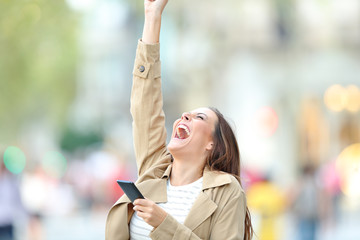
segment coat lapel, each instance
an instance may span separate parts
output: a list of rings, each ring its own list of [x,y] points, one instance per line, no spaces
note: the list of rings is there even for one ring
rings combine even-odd
[[[201,191],[198,197],[194,203],[188,215],[185,220],[184,224],[192,230],[193,230],[203,222],[210,216],[214,213],[213,212],[217,209],[217,204],[213,202],[207,194],[202,191]]]
[[[192,231],[197,227],[209,217],[212,215],[217,208],[217,204],[210,198],[208,194],[205,193],[207,189],[209,189],[231,183],[231,178],[226,174],[220,172],[212,171],[207,167],[205,167],[203,175],[203,185],[202,190],[199,195],[197,199],[191,209],[186,219],[185,220],[184,225],[188,226]]]

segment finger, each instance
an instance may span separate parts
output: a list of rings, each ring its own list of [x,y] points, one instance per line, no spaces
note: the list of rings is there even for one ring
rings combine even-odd
[[[141,201],[140,200],[142,199],[137,199],[132,203],[135,205],[140,205]]]
[[[140,211],[140,207],[137,205],[136,204],[133,208],[134,211]]]
[[[140,205],[136,205],[133,209],[136,211],[141,212],[150,212],[150,209],[148,207]]]
[[[148,218],[149,218],[148,214],[143,212],[138,212],[136,213],[138,217],[142,218],[145,222],[148,222]]]
[[[136,205],[132,208],[136,211],[144,211],[144,207],[140,205]]]
[[[148,206],[149,204],[149,200],[145,199],[136,199],[133,204],[136,205]]]

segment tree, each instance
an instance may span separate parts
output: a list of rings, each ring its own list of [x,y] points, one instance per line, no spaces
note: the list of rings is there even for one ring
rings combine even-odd
[[[67,109],[74,96],[77,56],[77,39],[78,19],[75,13],[71,12],[64,0],[49,1],[43,0],[0,0],[0,134],[0,142],[15,141],[22,128],[29,123],[38,121],[45,122],[54,127],[61,126],[67,114]]]

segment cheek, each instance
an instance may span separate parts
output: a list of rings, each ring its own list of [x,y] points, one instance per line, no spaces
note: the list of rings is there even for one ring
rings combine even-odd
[[[212,139],[212,132],[213,132],[212,128],[207,125],[206,125],[199,127],[199,132],[203,139],[207,141]]]

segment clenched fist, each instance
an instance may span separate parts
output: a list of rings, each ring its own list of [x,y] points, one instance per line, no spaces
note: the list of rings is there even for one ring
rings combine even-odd
[[[144,0],[144,4],[145,14],[146,17],[161,17],[161,15],[168,1],[169,0]]]

